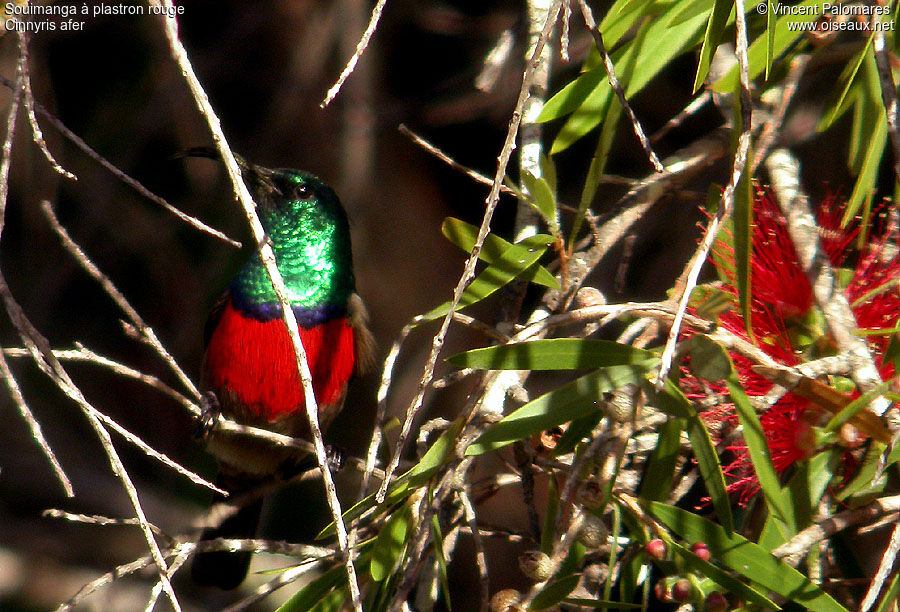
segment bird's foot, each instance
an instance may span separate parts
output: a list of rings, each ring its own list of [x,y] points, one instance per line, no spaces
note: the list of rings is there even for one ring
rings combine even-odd
[[[201,411],[194,434],[195,438],[205,438],[215,429],[218,419],[221,414],[221,405],[215,393],[210,390],[202,395],[200,403]]]
[[[341,447],[333,445],[326,445],[325,449],[326,453],[326,458],[329,468],[333,471],[341,471],[345,462],[346,454],[345,450]]]

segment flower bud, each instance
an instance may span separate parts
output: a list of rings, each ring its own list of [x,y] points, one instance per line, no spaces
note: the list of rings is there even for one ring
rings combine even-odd
[[[705,610],[708,612],[727,612],[729,605],[725,596],[719,592],[713,590],[707,597],[705,601]]]
[[[701,541],[698,541],[692,545],[690,550],[699,558],[703,561],[709,561],[711,554],[706,543]]]
[[[682,578],[675,582],[671,589],[672,598],[679,602],[685,603],[691,599],[691,590],[692,590],[690,581],[686,578]]]
[[[658,560],[662,560],[666,558],[667,548],[664,542],[660,539],[653,539],[646,544],[645,549],[646,553],[652,558]]]
[[[595,549],[600,547],[606,543],[609,533],[607,528],[602,519],[593,514],[587,513],[584,517],[583,523],[578,534],[578,541],[589,549]]]
[[[540,582],[548,579],[552,572],[552,563],[550,557],[541,551],[534,550],[523,553],[519,558],[519,566],[524,574],[533,580]]]
[[[520,592],[514,589],[506,589],[497,592],[491,597],[489,608],[491,612],[518,612],[522,609],[519,604],[521,600],[521,596]]]

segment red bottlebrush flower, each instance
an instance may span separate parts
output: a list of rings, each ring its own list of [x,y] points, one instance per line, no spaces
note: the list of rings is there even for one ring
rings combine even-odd
[[[757,186],[754,207],[751,258],[750,335],[737,305],[733,240],[726,236],[714,246],[714,262],[725,282],[721,289],[734,297],[735,307],[718,316],[720,327],[756,345],[774,359],[785,365],[797,365],[806,351],[814,349],[817,355],[831,346],[826,330],[818,323],[812,287],[799,262],[784,219],[770,190]],[[900,318],[900,256],[897,251],[897,224],[875,228],[865,227],[872,242],[858,254],[854,245],[864,228],[857,218],[845,228],[839,227],[845,208],[830,194],[819,208],[820,246],[834,267],[857,261],[845,292],[860,330],[885,330],[883,334],[866,336],[883,378],[894,376],[894,365],[884,357]],[[760,419],[775,470],[780,474],[795,463],[811,456],[816,450],[815,432],[807,416],[810,401],[788,392],[762,415]],[[734,457],[723,469],[729,481],[728,488],[743,504],[760,489],[745,443],[739,439],[723,445]],[[733,432],[738,423],[733,405],[720,401],[717,407],[702,414],[713,435],[720,443]],[[751,360],[733,352],[732,359],[745,392],[752,397],[763,397],[774,385],[753,371]],[[722,385],[698,382],[684,367],[683,387],[687,396],[696,400],[706,399],[711,395],[723,398],[728,394]]]

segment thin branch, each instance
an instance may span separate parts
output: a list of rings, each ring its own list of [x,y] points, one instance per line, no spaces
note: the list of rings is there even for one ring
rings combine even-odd
[[[900,511],[900,495],[877,499],[864,507],[847,510],[826,519],[810,526],[800,532],[788,541],[772,551],[773,556],[782,559],[794,567],[798,564],[813,545],[830,537],[834,534],[854,526],[869,523],[885,515],[892,514]]]
[[[49,150],[42,133],[35,114],[35,103],[32,91],[28,59],[28,33],[16,30],[19,53],[24,62],[26,68],[22,79],[23,83],[24,104],[32,132],[33,140],[44,155],[54,171],[66,178],[72,180],[77,180],[76,176],[61,166]]]
[[[876,602],[879,594],[893,568],[900,550],[900,522],[894,523],[894,525],[888,545],[881,559],[876,573],[871,582],[864,598],[860,606],[860,612],[868,612]]]
[[[898,102],[897,87],[894,82],[889,53],[886,43],[885,31],[880,28],[876,28],[873,34],[873,47],[881,89],[882,99],[886,115],[887,124],[893,151],[894,163],[893,168],[896,182],[900,182],[900,125],[898,125]],[[873,13],[873,19],[878,19]]]
[[[487,185],[492,185],[492,179],[480,173],[461,164],[453,159],[448,155],[411,130],[404,124],[398,125],[398,131],[410,138],[415,143],[448,165],[452,168],[462,172],[477,182]],[[517,195],[516,191],[510,188],[505,185],[501,185],[500,191],[512,195]]]
[[[799,164],[790,152],[784,149],[777,149],[767,158],[766,165],[779,206],[786,220],[788,232],[796,249],[799,261],[810,280],[814,298],[821,309],[838,352],[849,358],[853,366],[850,376],[863,392],[881,383],[881,378],[865,340],[854,333],[857,329],[856,320],[846,297],[837,280],[826,255],[819,245],[818,224],[805,196],[800,192],[799,177]],[[881,416],[887,409],[890,403],[884,398],[877,398],[867,408]]]
[[[354,70],[360,58],[369,44],[370,40],[376,29],[384,7],[387,0],[378,0],[372,11],[368,25],[356,47],[355,51],[348,61],[335,83],[328,91],[324,99],[319,105],[323,109],[329,105],[338,94],[344,83]]]
[[[104,290],[122,311],[134,326],[175,374],[183,385],[195,399],[199,400],[202,396],[192,381],[162,344],[151,327],[147,325],[139,314],[131,305],[126,298],[113,283],[90,259],[60,223],[49,201],[45,200],[41,204],[41,209],[54,231],[59,237],[65,249],[73,256],[76,261]]]
[[[14,376],[2,351],[0,351],[0,375],[4,380],[12,398],[20,413],[30,429],[34,440],[38,445],[48,461],[57,479],[61,485],[67,497],[74,497],[74,491],[71,483],[50,445],[44,436],[40,425],[29,408]]]
[[[4,275],[0,271],[0,293],[9,317],[38,367],[69,397],[81,407],[104,450],[113,474],[117,477],[126,493],[137,518],[154,562],[165,592],[174,609],[180,611],[180,606],[168,576],[168,568],[145,515],[137,491],[114,446],[102,419],[108,419],[93,407],[85,398],[61,364],[53,355],[48,341],[38,331],[28,319],[18,302],[13,297]]]
[[[488,608],[490,594],[489,587],[489,576],[484,547],[480,531],[478,527],[477,514],[465,486],[458,491],[460,500],[464,513],[465,520],[468,527],[471,531],[475,553],[476,565],[478,571],[480,591],[480,609],[485,612]]]
[[[219,120],[196,74],[179,37],[177,20],[174,16],[174,6],[171,0],[162,0],[163,5],[171,11],[165,18],[165,30],[173,58],[179,67],[202,115],[206,119],[235,191],[252,231],[255,241],[260,245],[259,256],[270,278],[273,290],[281,307],[283,317],[296,357],[296,363],[304,391],[305,408],[329,507],[336,526],[337,536],[347,574],[349,594],[355,610],[362,612],[362,605],[357,577],[352,555],[349,546],[347,533],[329,464],[318,418],[318,407],[314,392],[307,356],[301,340],[295,315],[288,299],[285,284],[277,265],[273,248],[256,213],[256,208],[226,139]]]
[[[755,145],[755,154],[753,162],[750,168],[750,176],[754,175],[757,167],[767,157],[770,148],[779,134],[788,108],[797,90],[801,78],[812,56],[807,53],[796,57],[791,61],[788,74],[783,83],[777,88],[781,90],[780,100],[777,107],[764,124]]]
[[[724,190],[717,213],[710,221],[702,241],[687,267],[676,314],[661,357],[661,363],[655,386],[661,389],[672,365],[681,325],[693,290],[696,286],[700,271],[706,260],[720,229],[730,216],[733,210],[735,189],[745,170],[752,132],[752,101],[750,91],[747,51],[748,45],[743,0],[735,0],[736,49],[740,78],[740,100],[742,120],[742,129],[733,161],[731,176],[728,184]]]
[[[687,106],[674,116],[665,124],[650,136],[650,143],[657,143],[671,131],[679,126],[689,117],[696,113],[712,99],[712,93],[708,90],[704,90],[690,102]]]
[[[222,241],[236,248],[242,248],[241,242],[232,239],[222,232],[183,212],[159,196],[150,191],[139,182],[120,170],[94,150],[90,146],[39,103],[35,101],[34,108],[38,114],[45,118],[68,140],[88,156],[120,180],[132,188],[144,197],[161,206],[175,217],[193,227],[199,231]],[[0,74],[0,83],[10,89],[15,89],[16,85]]]
[[[641,145],[651,164],[658,173],[662,173],[665,169],[655,152],[640,123],[627,100],[623,89],[616,75],[615,68],[603,41],[602,34],[594,19],[591,9],[585,0],[578,0],[585,23],[592,36],[603,59],[609,82],[632,125],[634,131]]]
[[[490,228],[490,223],[499,201],[500,189],[514,146],[530,84],[533,77],[536,62],[555,24],[562,0],[555,0],[551,9],[540,39],[526,67],[515,111],[512,116],[505,140],[498,159],[498,165],[490,192],[485,202],[486,210],[471,254],[466,262],[463,273],[454,291],[449,310],[443,319],[440,329],[434,337],[431,350],[418,385],[415,396],[407,409],[397,446],[386,470],[386,476],[376,496],[379,503],[383,501],[392,476],[397,467],[412,425],[413,420],[423,404],[425,393],[432,378],[437,358],[443,346],[453,313],[456,309],[465,288],[474,276],[475,267],[482,247]]]

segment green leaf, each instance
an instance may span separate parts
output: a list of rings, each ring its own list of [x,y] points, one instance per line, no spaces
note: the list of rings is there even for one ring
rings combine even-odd
[[[394,481],[386,494],[384,503],[380,505],[381,512],[386,512],[417,488],[427,483],[446,459],[455,446],[459,434],[463,425],[462,420],[457,420],[434,442],[417,464]],[[343,516],[345,522],[348,523],[376,505],[373,493],[346,511]],[[315,539],[321,539],[335,534],[335,525],[331,523],[317,535]]]
[[[883,489],[887,481],[887,474],[883,472],[880,478],[876,483],[875,476],[879,469],[879,464],[881,460],[881,455],[886,451],[886,445],[873,440],[866,453],[863,463],[852,480],[834,496],[837,501],[842,502],[873,487]],[[889,466],[900,460],[900,444],[893,447],[893,449],[885,464]]]
[[[440,525],[440,519],[437,513],[433,513],[431,519],[431,524],[434,555],[437,561],[439,577],[446,607],[448,611],[452,610],[450,598],[450,590],[447,572],[447,562],[444,556],[444,540]]]
[[[806,577],[786,563],[774,557],[766,550],[735,533],[730,535],[719,525],[684,510],[651,501],[646,507],[649,513],[662,522],[684,540],[689,542],[704,541],[715,559],[720,563],[746,577],[757,584],[797,603],[805,609],[817,612],[847,612],[845,608]]]
[[[725,349],[703,334],[695,334],[691,339],[692,366],[697,359],[694,354],[703,354],[700,367],[694,370],[697,375],[712,382],[724,379],[741,425],[743,435],[753,467],[762,491],[771,511],[779,517],[791,534],[796,533],[797,529],[791,506],[781,488],[778,477],[771,460],[767,443],[759,418],[741,384]],[[723,372],[727,365],[727,373]]]
[[[630,98],[640,91],[669,63],[699,41],[700,30],[707,21],[705,11],[698,11],[697,15],[681,23],[670,27],[666,19],[661,17],[651,18],[641,25],[633,39],[624,44],[622,48],[611,55],[619,81],[623,84],[625,96]],[[571,111],[572,115],[562,127],[551,148],[551,155],[560,152],[595,128],[605,116],[607,105],[612,101],[613,93],[606,76],[605,69],[601,66],[583,75],[572,84],[572,88],[567,87],[548,101],[540,120],[558,117]],[[688,0],[679,5],[707,6],[708,0]]]
[[[587,340],[575,338],[557,338],[488,347],[464,352],[450,357],[447,361],[454,366],[490,370],[557,370],[592,369],[615,365],[643,363],[654,356],[648,351],[606,340]]]
[[[555,527],[559,509],[559,493],[555,478],[547,478],[547,502],[545,515],[541,533],[540,550],[550,556],[556,539]]]
[[[561,578],[550,583],[546,586],[535,596],[529,609],[532,610],[542,610],[550,607],[560,602],[576,588],[581,577],[573,574]]]
[[[301,589],[279,608],[276,612],[305,612],[311,610],[326,597],[338,586],[346,580],[346,571],[342,564],[329,570]]]
[[[753,243],[753,185],[747,168],[743,173],[736,187],[734,195],[733,229],[736,276],[739,304],[747,333],[750,340],[754,341],[755,336],[751,324],[751,267]],[[737,105],[741,97],[737,93],[734,97]],[[747,159],[753,159],[752,146]]]
[[[380,582],[392,574],[396,563],[405,550],[411,520],[410,507],[407,502],[401,510],[393,514],[381,530],[375,540],[372,551],[372,557],[370,565],[370,573],[374,582]]]
[[[618,104],[610,104],[607,108],[606,115],[602,123],[602,128],[587,174],[582,192],[578,210],[572,223],[572,228],[569,233],[569,249],[572,250],[577,238],[587,211],[594,199],[601,183],[609,153],[614,142],[618,126],[623,110],[622,106]]]
[[[777,20],[775,25],[774,42],[769,44],[769,35],[760,37],[751,44],[748,51],[749,76],[751,80],[757,77],[766,69],[767,55],[777,56],[781,54],[798,39],[804,35],[804,30],[791,24],[805,23],[818,19],[821,14],[820,8],[821,4],[820,0],[806,0],[797,4],[799,11],[807,10],[810,14],[788,14],[780,16]],[[731,93],[738,85],[739,78],[737,63],[725,76],[713,84],[713,90],[722,93]],[[756,4],[747,4],[749,8]]]
[[[671,417],[658,429],[656,447],[651,455],[643,476],[639,492],[639,497],[646,500],[665,500],[671,491],[676,464],[680,448],[680,439],[684,426],[684,420],[679,418]]]
[[[449,241],[470,254],[474,247],[479,228],[458,219],[448,217],[442,225],[442,232]],[[488,234],[478,258],[490,264],[499,259],[513,244],[493,234]],[[559,283],[555,277],[541,265],[537,264],[527,269],[519,276],[522,280],[556,289],[560,288]],[[531,238],[535,242],[543,242],[548,246],[556,240],[550,235],[539,235]]]
[[[521,178],[527,189],[528,195],[531,198],[525,200],[534,207],[541,216],[550,229],[552,234],[556,234],[559,230],[559,226],[557,218],[557,207],[556,198],[549,183],[544,179],[525,172]]]
[[[839,116],[845,112],[847,108],[848,95],[852,87],[857,81],[857,76],[859,69],[867,55],[870,47],[872,43],[873,37],[868,37],[866,44],[860,50],[856,55],[855,60],[847,63],[841,76],[838,81],[844,83],[842,90],[833,103],[828,106],[832,107],[830,112],[824,112],[821,121],[817,127],[817,131],[823,131],[829,128]]]
[[[640,384],[644,381],[646,373],[659,362],[656,358],[640,364],[605,368],[579,378],[572,382],[543,395],[521,407],[494,425],[466,449],[466,456],[480,455],[503,447],[517,440],[521,440],[546,430],[585,416],[601,409],[602,394],[629,384]]]
[[[755,603],[765,609],[780,610],[781,608],[758,591],[730,575],[711,563],[701,560],[697,555],[675,542],[671,542],[670,545],[672,549],[683,561],[686,568],[710,579],[720,586],[726,591],[734,594],[749,602]]]
[[[824,430],[830,432],[836,431],[852,418],[858,412],[865,409],[867,405],[891,388],[893,381],[887,381],[879,384],[874,387],[854,400],[830,419]]]
[[[776,17],[777,13],[775,9],[779,6],[779,0],[763,0],[768,3],[769,9],[767,12],[766,35],[766,57],[765,80],[768,81],[775,55],[775,47]]]
[[[720,521],[729,534],[734,528],[730,501],[728,496],[724,477],[716,450],[705,424],[696,411],[693,404],[688,400],[673,380],[667,380],[663,390],[655,396],[655,406],[668,414],[685,420],[688,435],[700,473]]]
[[[507,284],[534,264],[543,256],[547,247],[544,236],[539,235],[524,240],[520,243],[512,246],[504,251],[502,255],[480,273],[469,285],[462,294],[457,307],[458,310],[483,300]],[[417,323],[430,321],[445,316],[449,311],[452,302],[448,301],[418,318]]]
[[[695,78],[693,89],[694,94],[701,88],[708,75],[712,58],[718,46],[729,19],[729,15],[733,12],[733,0],[716,0],[709,12],[709,17],[700,54],[697,72]]]

